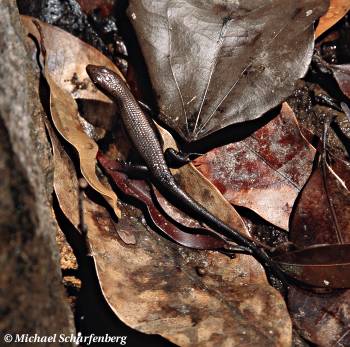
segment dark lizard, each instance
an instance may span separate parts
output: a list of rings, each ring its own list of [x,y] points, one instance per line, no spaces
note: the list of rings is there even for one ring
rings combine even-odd
[[[284,277],[283,273],[279,267],[267,254],[264,249],[252,240],[247,238],[217,218],[201,205],[195,201],[186,193],[180,188],[168,167],[154,124],[147,114],[143,111],[127,86],[120,76],[111,70],[102,66],[88,65],[86,69],[88,74],[95,85],[116,102],[119,108],[124,126],[129,138],[146,165],[155,185],[163,191],[167,193],[173,204],[189,214],[197,218],[219,233],[229,237],[240,246],[244,252],[252,255],[272,274],[284,282]]]

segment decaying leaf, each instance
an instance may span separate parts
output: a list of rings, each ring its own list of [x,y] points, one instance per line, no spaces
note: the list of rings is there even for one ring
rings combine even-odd
[[[329,165],[323,153],[319,167],[315,170],[302,192],[291,223],[290,239],[302,248],[308,245],[316,245],[285,256],[285,270],[293,276],[316,286],[342,288],[349,288],[349,250],[350,246],[341,242],[349,242],[349,192],[346,184],[349,180],[349,169],[346,163],[330,156]],[[347,346],[349,339],[350,316],[347,312],[350,305],[349,297],[350,289],[340,293],[334,291],[324,294],[314,294],[309,291],[292,288],[288,300],[288,304],[293,321],[304,337],[321,347]],[[335,243],[321,246],[316,244],[320,243]]]
[[[245,140],[219,147],[198,158],[194,162],[197,168],[217,187],[227,200],[233,204],[243,206],[251,209],[270,222],[288,231],[289,218],[295,200],[308,178],[312,170],[313,161],[315,150],[302,135],[293,112],[286,102],[284,103],[279,116],[275,118],[266,125],[258,130]]]
[[[345,347],[350,346],[350,290],[343,291],[343,290],[334,291],[327,293],[319,294],[293,287],[290,290],[288,299],[289,303],[289,310],[293,317],[294,324],[303,337],[320,347]]]
[[[350,243],[350,193],[342,179],[333,170],[322,156],[319,167],[314,171],[302,192],[291,223],[290,234],[290,240],[298,246],[302,248],[316,244],[327,244]]]
[[[330,5],[328,11],[320,18],[319,22],[315,31],[315,35],[316,39],[318,37],[335,24],[350,10],[350,1],[348,0],[330,0]]]
[[[318,287],[335,288],[350,288],[350,244],[340,244],[328,245],[317,245],[300,250],[283,254],[275,259],[285,272],[285,273],[307,285]]]
[[[305,74],[311,59],[314,39],[312,23],[328,9],[328,0],[305,0],[301,1],[277,0],[254,0],[228,2],[223,0],[212,2],[189,0],[174,1],[132,0],[128,10],[130,19],[136,31],[148,68],[153,86],[157,94],[161,120],[176,131],[187,141],[200,139],[231,124],[255,119],[278,104],[292,92],[296,80]]]
[[[78,107],[71,93],[64,87],[65,83],[61,76],[56,75],[57,71],[52,69],[52,64],[55,66],[50,57],[54,60],[56,59],[61,63],[57,64],[61,69],[65,69],[65,58],[64,53],[68,50],[60,51],[60,55],[56,54],[59,46],[56,46],[54,50],[50,50],[51,46],[46,44],[54,40],[57,34],[58,40],[54,45],[58,45],[61,36],[65,36],[65,46],[69,41],[71,46],[79,40],[57,28],[52,27],[47,24],[42,23],[35,20],[37,24],[33,24],[33,20],[28,17],[23,17],[23,22],[32,35],[36,37],[41,46],[42,53],[44,58],[44,67],[43,72],[50,88],[50,109],[52,119],[56,128],[60,133],[77,151],[79,155],[81,172],[91,187],[100,193],[112,207],[117,216],[121,218],[121,213],[117,203],[117,196],[107,184],[100,181],[96,174],[96,155],[98,151],[98,147],[94,140],[89,137],[85,132],[79,118]],[[93,61],[93,55],[90,51],[91,56],[87,55]],[[93,48],[85,44],[84,45],[92,50]]]

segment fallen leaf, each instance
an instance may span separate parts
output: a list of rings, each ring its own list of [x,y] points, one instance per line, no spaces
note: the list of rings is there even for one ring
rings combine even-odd
[[[291,324],[283,299],[277,291],[267,284],[265,279],[257,272],[252,257],[239,255],[235,260],[216,252],[195,251],[179,247],[144,227],[134,219],[124,217],[115,226],[106,209],[85,197],[84,202],[85,210],[84,217],[100,283],[104,295],[113,312],[126,324],[133,328],[149,334],[158,334],[181,346],[210,346],[214,345],[267,346],[286,347],[291,345]],[[115,231],[116,227],[134,230],[137,242],[134,246],[126,245],[121,241]],[[65,180],[74,181],[75,171],[66,169]],[[56,194],[64,194],[66,199],[72,198],[64,190]],[[67,210],[68,218],[72,210]]]
[[[245,140],[216,148],[194,161],[195,166],[216,186],[227,200],[233,204],[250,208],[268,221],[288,231],[289,219],[295,200],[308,178],[312,170],[313,160],[316,151],[301,134],[295,115],[287,103],[284,103],[279,116],[275,118],[266,125],[258,130]]]
[[[50,109],[52,119],[56,128],[60,133],[77,151],[79,155],[80,167],[82,174],[92,188],[101,194],[112,207],[119,219],[122,215],[117,204],[117,197],[113,191],[106,183],[102,183],[96,175],[96,156],[98,151],[98,147],[94,140],[89,137],[85,132],[79,117],[78,107],[70,92],[65,89],[62,80],[58,79],[55,73],[52,69],[50,57],[54,56],[58,59],[56,54],[57,49],[50,51],[51,46],[46,44],[54,39],[57,32],[58,39],[57,46],[60,41],[61,36],[65,37],[65,44],[72,44],[79,40],[71,35],[51,26],[35,20],[38,25],[34,25],[28,17],[21,18],[26,27],[30,29],[30,33],[36,37],[41,46],[42,53],[44,58],[44,67],[43,71],[47,82],[50,88]],[[62,49],[60,57],[64,60],[65,56],[62,53],[67,51]],[[61,62],[61,68],[66,66]],[[61,82],[60,86],[57,81]],[[85,46],[93,48],[84,44]]]
[[[97,158],[101,165],[116,184],[124,193],[141,201],[146,205],[148,212],[154,223],[162,232],[176,242],[183,246],[196,249],[229,249],[232,243],[226,242],[224,238],[220,237],[216,237],[186,232],[183,231],[177,227],[170,221],[164,217],[154,204],[152,200],[150,188],[146,182],[141,180],[130,179],[124,174],[119,171],[120,169],[117,162],[109,160],[102,153],[98,153]],[[182,222],[177,220],[180,224]]]
[[[291,221],[290,236],[290,240],[299,247],[302,248],[316,244],[327,244],[350,243],[350,193],[345,184],[324,159],[325,158],[321,158],[319,165],[313,173],[302,192]]]
[[[243,220],[237,212],[223,196],[217,188],[192,164],[188,164],[176,169],[172,168],[171,171],[180,187],[190,196],[196,201],[206,208],[210,212],[225,223],[235,229],[241,232],[243,235],[250,236],[248,229]],[[175,208],[165,200],[158,191],[154,188],[155,193],[159,203],[169,216],[176,220],[180,217],[183,224],[190,226],[198,225],[193,219],[185,215]],[[170,148],[178,150],[175,140],[168,131],[155,122],[163,142],[163,150]]]
[[[49,121],[45,121],[45,125],[48,132],[52,148],[53,154],[54,176],[53,181],[53,185],[60,207],[65,214],[68,215],[70,222],[74,225],[77,230],[79,230],[79,183],[76,175],[71,174],[69,180],[67,180],[67,172],[75,172],[75,168],[74,165],[60,143]]]
[[[329,244],[325,245],[317,245],[292,252],[289,252],[274,258],[284,271],[288,275],[301,282],[311,286],[331,288],[350,288],[350,244],[338,244],[332,245]]]
[[[350,1],[348,0],[330,0],[330,5],[327,12],[321,17],[316,28],[315,33],[315,37],[317,38],[334,25],[342,18],[344,17],[346,13],[350,10]]]
[[[333,75],[343,93],[349,98],[350,98],[350,64],[334,65],[329,64],[328,66],[330,67],[333,73]]]
[[[124,77],[111,60],[96,49],[65,31],[59,28],[40,21],[32,17],[26,16],[21,16],[21,22],[28,35],[32,35],[40,42],[41,38],[36,26],[33,22],[33,20],[39,23],[44,40],[47,55],[46,59],[47,71],[58,86],[71,94],[76,99],[92,99],[111,104],[112,102],[108,97],[94,87],[86,72],[86,65],[91,64],[105,66],[117,73],[124,79]]]
[[[292,287],[289,292],[288,300],[290,313],[293,317],[293,323],[304,338],[312,342],[319,347],[345,347],[350,346],[350,332],[349,328],[350,324],[349,320],[350,314],[350,290],[345,290],[333,291],[329,293],[318,294],[298,288]]]
[[[331,156],[327,164],[324,153],[321,157],[321,162],[312,175],[302,192],[291,223],[290,239],[301,248],[320,243],[335,243],[322,246],[316,246],[310,247],[297,253],[292,257],[298,265],[287,266],[297,278],[306,279],[317,286],[330,287],[349,287],[348,261],[350,244],[336,244],[340,242],[349,242],[349,192],[344,182],[336,173],[344,176],[347,182],[349,178],[349,170],[345,163]],[[292,288],[288,300],[288,304],[293,321],[303,336],[320,347],[347,346],[349,337],[350,316],[346,313],[350,304],[349,290],[345,291],[339,296],[339,292],[333,292],[326,294],[315,294],[311,292]]]
[[[187,141],[198,140],[229,125],[257,118],[278,104],[293,91],[295,81],[305,75],[310,62],[314,45],[313,22],[328,9],[328,0],[305,0],[296,2],[285,0],[251,0],[240,2],[217,1],[208,3],[191,0],[174,1],[132,0],[129,6],[128,13],[142,49],[161,112],[159,116],[162,121],[177,132]]]

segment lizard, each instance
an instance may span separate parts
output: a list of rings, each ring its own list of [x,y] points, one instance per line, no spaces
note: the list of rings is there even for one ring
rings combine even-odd
[[[86,70],[94,85],[117,103],[125,130],[137,152],[143,160],[154,184],[162,191],[164,191],[174,205],[183,210],[190,215],[197,218],[219,233],[232,239],[238,245],[237,249],[245,253],[253,255],[270,273],[285,283],[283,271],[279,267],[269,256],[261,245],[246,237],[217,218],[204,207],[191,198],[177,183],[168,166],[159,137],[153,122],[149,115],[144,112],[124,81],[117,73],[103,66],[87,65]]]

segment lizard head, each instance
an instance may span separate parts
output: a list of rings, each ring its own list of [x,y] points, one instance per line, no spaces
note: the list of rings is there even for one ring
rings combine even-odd
[[[94,84],[103,92],[109,95],[113,95],[115,90],[122,88],[125,88],[125,83],[122,77],[114,71],[103,66],[91,65],[87,65],[86,68],[87,73]]]

